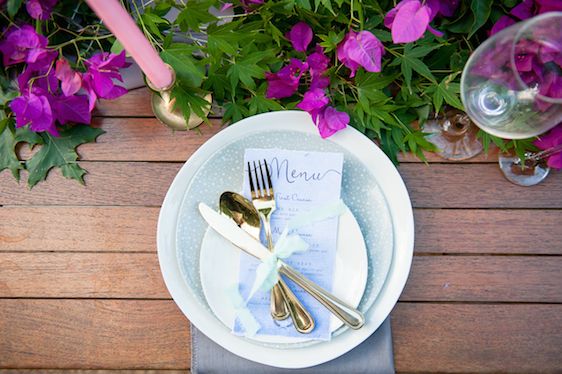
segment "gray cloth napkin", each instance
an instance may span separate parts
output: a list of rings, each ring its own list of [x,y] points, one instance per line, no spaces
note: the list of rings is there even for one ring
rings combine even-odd
[[[395,373],[390,318],[389,316],[378,329],[364,342],[346,354],[324,364],[304,369],[283,369],[269,366],[244,359],[226,350],[211,340],[193,326],[191,328],[191,373],[197,374],[302,374],[320,373],[325,374],[380,374]]]

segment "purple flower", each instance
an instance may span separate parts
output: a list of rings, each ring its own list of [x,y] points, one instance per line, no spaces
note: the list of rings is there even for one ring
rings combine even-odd
[[[278,99],[289,97],[293,95],[297,91],[301,77],[308,68],[308,64],[297,59],[292,58],[287,66],[284,67],[276,73],[266,72],[265,76],[268,82],[266,97]]]
[[[32,26],[28,25],[24,25],[19,28],[11,28],[7,33],[6,37],[0,44],[0,50],[3,55],[3,62],[5,66],[7,66],[23,62],[30,63],[34,63],[44,57],[47,52],[46,46],[48,42],[45,36],[37,34]]]
[[[50,18],[51,13],[57,2],[57,0],[27,0],[26,7],[27,12],[32,18],[42,20],[46,20]]]
[[[114,84],[114,79],[123,81],[118,69],[129,66],[125,59],[125,50],[118,54],[104,52],[98,53],[94,55],[85,62],[88,69],[82,76],[82,86],[88,92],[89,98],[89,111],[93,110],[97,98],[110,99],[114,99],[124,95],[128,91],[123,87]]]
[[[56,97],[52,96],[50,102],[54,113],[54,117],[62,124],[73,122],[88,124],[91,122],[91,112],[89,108],[89,101],[87,95],[73,95],[71,96],[58,96]]]
[[[37,132],[46,131],[55,136],[58,136],[58,132],[56,128],[52,110],[50,103],[47,97],[43,95],[36,95],[30,92],[28,92],[23,95],[16,98],[10,103],[10,107],[16,117],[16,127],[22,127],[29,124],[31,130]]]
[[[327,70],[330,60],[324,53],[322,46],[317,45],[314,52],[308,56],[306,61],[309,67],[310,72],[312,76],[321,75]]]
[[[534,143],[538,148],[543,150],[551,148],[562,144],[562,124],[560,124],[551,130],[547,133],[539,137]],[[562,169],[562,152],[558,152],[549,157],[546,164],[550,167],[558,169]]]
[[[313,32],[310,26],[303,22],[299,22],[293,26],[289,32],[286,36],[290,41],[294,49],[300,52],[305,52],[313,37]]]
[[[328,106],[323,109],[318,115],[314,121],[318,128],[320,134],[322,138],[326,138],[345,128],[349,122],[349,115],[345,112],[341,112],[334,108]]]
[[[428,6],[424,5],[423,6],[419,0],[403,0],[395,7],[396,11],[394,12],[390,11],[385,18],[385,25],[391,29],[392,38],[394,43],[405,43],[412,42],[421,38],[429,26],[431,10]]]
[[[312,89],[308,91],[304,94],[303,100],[297,105],[298,108],[308,112],[315,112],[325,107],[329,103],[329,99],[326,96],[324,90],[318,88]]]
[[[538,9],[537,13],[540,14],[547,12],[558,11],[562,11],[562,2],[559,1],[561,0],[535,0],[535,3]]]
[[[67,60],[63,59],[59,59],[56,64],[56,78],[61,81],[61,87],[62,91],[65,96],[69,96],[73,95],[78,92],[81,87],[82,83],[82,78],[80,74],[72,69],[69,64]]]
[[[351,30],[337,47],[337,58],[346,66],[351,70],[350,77],[354,77],[355,73],[359,66],[370,72],[381,72],[381,59],[384,52],[384,46],[373,34],[368,31],[363,31],[356,33]]]

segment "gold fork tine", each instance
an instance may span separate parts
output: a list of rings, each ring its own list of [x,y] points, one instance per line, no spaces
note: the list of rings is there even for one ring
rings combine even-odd
[[[253,182],[250,162],[247,163],[248,169],[248,175],[250,187],[250,190],[252,199],[254,199],[258,197],[256,193],[256,190]]]
[[[260,198],[262,196],[262,192],[260,184],[260,177],[259,179],[257,172],[258,174],[257,167],[255,161],[253,161],[254,171],[255,180],[256,184],[256,198]]]
[[[270,197],[273,197],[274,194],[273,189],[273,185],[272,185],[270,169],[269,168],[266,160],[264,158],[264,163],[266,171],[267,180],[269,188],[268,192]]]
[[[261,179],[261,184],[263,191],[262,197],[268,197],[268,187],[266,184],[266,179],[265,179],[262,167],[261,161],[258,161],[260,171]]]

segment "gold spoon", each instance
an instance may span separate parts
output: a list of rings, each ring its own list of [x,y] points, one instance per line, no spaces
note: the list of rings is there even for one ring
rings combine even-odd
[[[219,208],[221,213],[229,217],[236,222],[238,226],[258,240],[260,235],[261,225],[259,214],[251,202],[243,196],[237,193],[231,192],[224,192],[220,197]],[[293,320],[295,328],[299,333],[310,333],[314,328],[315,324],[313,319],[280,276],[279,279],[279,288],[284,297],[290,315]]]

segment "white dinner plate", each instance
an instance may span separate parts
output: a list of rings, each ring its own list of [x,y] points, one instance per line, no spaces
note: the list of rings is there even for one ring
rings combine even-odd
[[[406,282],[412,260],[414,230],[412,209],[407,191],[394,165],[374,143],[356,130],[350,127],[325,140],[321,140],[307,112],[285,111],[264,114],[248,118],[226,128],[209,140],[185,163],[174,180],[166,196],[160,213],[157,236],[159,261],[164,279],[170,293],[181,310],[199,330],[226,349],[244,358],[272,366],[291,368],[309,367],[334,359],[355,347],[372,334],[386,318],[395,304]],[[234,335],[213,313],[204,295],[198,270],[201,245],[207,226],[197,212],[195,203],[204,202],[216,208],[218,197],[223,190],[242,190],[242,160],[244,148],[255,147],[257,142],[266,148],[271,147],[301,150],[344,152],[344,165],[342,198],[353,212],[363,232],[368,256],[368,274],[367,285],[359,308],[366,316],[366,324],[358,331],[343,327],[334,332],[331,341],[307,343],[273,344],[258,342]]]
[[[200,264],[200,275],[204,294],[211,309],[221,322],[232,329],[236,318],[236,311],[233,305],[225,300],[225,290],[239,282],[239,268],[241,251],[213,230],[209,228],[205,234],[201,247]],[[366,249],[361,230],[351,211],[347,209],[339,218],[337,244],[332,293],[344,301],[355,307],[359,305],[366,286],[368,270],[368,261]],[[258,335],[247,338],[268,343],[288,343],[301,342],[309,340],[305,335],[298,337],[263,335]],[[334,332],[343,324],[339,319],[332,315],[330,321],[330,331]]]

